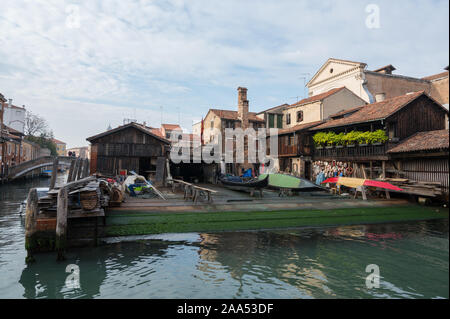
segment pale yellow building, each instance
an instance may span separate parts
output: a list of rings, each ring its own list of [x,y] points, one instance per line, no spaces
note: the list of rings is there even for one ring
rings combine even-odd
[[[51,140],[55,143],[57,152],[59,156],[66,156],[66,143],[61,141],[54,138]]]

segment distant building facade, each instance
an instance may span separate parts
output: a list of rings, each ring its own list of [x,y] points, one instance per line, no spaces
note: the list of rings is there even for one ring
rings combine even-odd
[[[66,154],[68,157],[69,153],[73,156],[79,157],[85,159],[89,159],[90,157],[90,147],[86,146],[82,147],[80,147],[70,148],[66,150]],[[74,154],[76,155],[73,155]]]
[[[58,156],[66,156],[66,143],[62,141],[58,140],[54,138],[52,140],[55,145],[56,145],[56,149]]]
[[[12,104],[12,99],[9,99],[7,103],[4,103],[3,124],[15,130],[24,134],[25,128],[25,123],[26,111],[25,106],[21,107],[16,106]]]

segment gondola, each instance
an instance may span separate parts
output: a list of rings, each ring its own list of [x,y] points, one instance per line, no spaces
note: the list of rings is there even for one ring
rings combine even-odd
[[[268,178],[268,188],[275,189],[287,189],[298,192],[326,191],[328,191],[327,189],[321,186],[315,184],[305,179],[298,177],[286,174],[261,174],[258,179],[265,180]]]
[[[232,176],[227,176],[223,175],[218,178],[224,187],[234,190],[245,191],[259,190],[263,188],[267,187],[269,179],[268,176],[263,179],[251,179],[247,180],[240,177]]]

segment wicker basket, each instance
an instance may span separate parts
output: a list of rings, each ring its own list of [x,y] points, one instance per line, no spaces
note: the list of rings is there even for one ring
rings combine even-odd
[[[92,210],[96,208],[98,204],[98,196],[96,191],[91,191],[89,192],[82,192],[80,195],[80,199],[81,205],[84,210]]]

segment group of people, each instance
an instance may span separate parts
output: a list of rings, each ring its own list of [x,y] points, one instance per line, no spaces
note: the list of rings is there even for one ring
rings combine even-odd
[[[351,163],[334,161],[330,162],[319,161],[315,161],[313,164],[313,178],[315,181],[315,183],[319,185],[328,178],[335,177],[350,177],[353,173],[353,169]]]

